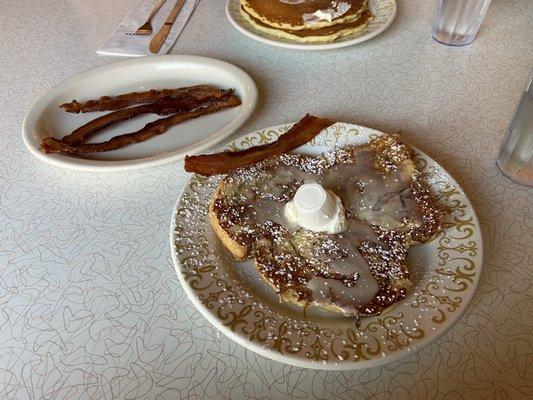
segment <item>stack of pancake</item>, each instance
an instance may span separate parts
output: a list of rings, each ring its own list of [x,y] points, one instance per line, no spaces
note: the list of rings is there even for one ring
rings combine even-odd
[[[304,43],[319,43],[330,42],[363,30],[373,17],[368,8],[368,0],[240,0],[242,14],[255,28],[278,37]]]

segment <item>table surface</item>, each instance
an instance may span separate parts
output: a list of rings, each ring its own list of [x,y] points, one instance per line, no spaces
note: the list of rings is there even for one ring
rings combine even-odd
[[[256,113],[239,133],[298,119],[308,112],[389,131],[397,131],[448,169],[466,190],[481,220],[485,253],[481,282],[473,303],[457,324],[439,341],[406,359],[381,367],[351,372],[330,372],[303,369],[277,363],[250,352],[217,332],[195,309],[180,286],[169,255],[168,230],[174,202],[187,177],[180,162],[156,168],[117,174],[94,174],[65,171],[39,162],[26,151],[20,134],[23,117],[37,97],[62,80],[89,68],[115,59],[98,57],[94,52],[135,4],[136,0],[46,1],[19,0],[2,2],[0,64],[0,290],[0,399],[220,399],[313,399],[376,398],[415,399],[526,398],[533,395],[533,332],[532,281],[533,192],[502,177],[494,166],[495,156],[533,61],[532,3],[527,0],[493,0],[477,41],[465,48],[446,47],[431,41],[429,34],[435,2],[400,1],[397,19],[383,35],[355,47],[325,52],[300,52],[269,47],[242,36],[225,20],[223,0],[202,0],[171,53],[203,55],[222,59],[244,68],[256,81],[261,94]]]

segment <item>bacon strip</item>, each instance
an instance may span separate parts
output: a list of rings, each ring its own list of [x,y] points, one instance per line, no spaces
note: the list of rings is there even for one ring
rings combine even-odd
[[[109,113],[93,120],[83,125],[75,130],[70,134],[62,138],[61,141],[70,145],[76,145],[86,140],[94,133],[116,123],[130,119],[143,114],[154,113],[162,116],[184,111],[190,111],[202,105],[207,101],[211,101],[231,93],[231,90],[225,91],[221,91],[217,90],[216,96],[197,98],[167,98],[151,104],[147,104],[126,108]]]
[[[297,123],[288,131],[282,135],[274,142],[240,151],[232,152],[225,152],[207,155],[190,156],[186,156],[185,161],[185,171],[191,172],[206,176],[228,173],[238,168],[247,166],[277,155],[287,152],[304,144],[311,140],[323,130],[335,122],[328,119],[315,117],[308,114]]]
[[[62,153],[71,155],[75,155],[83,153],[103,152],[117,149],[133,143],[138,143],[164,133],[171,127],[184,121],[188,120],[212,113],[228,108],[237,106],[241,104],[240,100],[232,94],[229,94],[204,106],[191,111],[175,114],[168,117],[157,120],[146,125],[141,129],[135,132],[117,136],[105,142],[100,143],[88,144],[69,145],[56,138],[50,137],[45,138],[40,149],[46,153]]]
[[[211,97],[221,97],[224,91],[214,87],[206,85],[198,85],[194,86],[186,87],[175,89],[167,89],[157,90],[153,89],[145,92],[135,92],[114,96],[103,96],[98,99],[85,102],[78,102],[76,99],[71,102],[60,105],[61,108],[70,113],[81,113],[97,111],[116,110],[138,104],[142,104],[153,103],[164,98],[188,98],[199,99]]]

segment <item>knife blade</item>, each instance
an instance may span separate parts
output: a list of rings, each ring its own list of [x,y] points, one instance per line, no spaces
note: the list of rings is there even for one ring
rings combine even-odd
[[[149,49],[152,54],[155,54],[159,52],[170,31],[186,0],[177,0],[174,6],[162,27],[154,36],[150,42]]]

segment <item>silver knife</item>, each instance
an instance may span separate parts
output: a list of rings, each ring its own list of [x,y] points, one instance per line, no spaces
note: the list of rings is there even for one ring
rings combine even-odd
[[[159,52],[168,35],[170,31],[186,0],[177,0],[167,19],[164,24],[161,28],[152,39],[149,46],[149,49],[151,53],[155,54]]]

